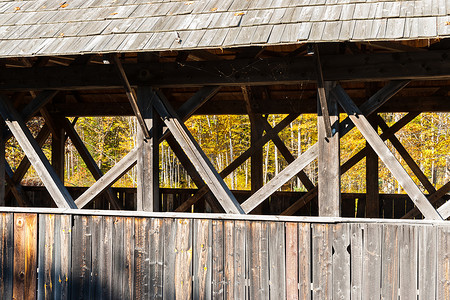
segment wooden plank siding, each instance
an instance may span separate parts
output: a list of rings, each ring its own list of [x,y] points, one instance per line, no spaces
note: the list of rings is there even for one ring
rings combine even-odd
[[[0,291],[2,299],[76,299],[316,299],[429,299],[449,299],[450,226],[444,223],[428,224],[365,222],[308,222],[257,220],[241,220],[168,218],[146,217],[38,213],[0,213],[0,257],[2,264],[0,275]]]

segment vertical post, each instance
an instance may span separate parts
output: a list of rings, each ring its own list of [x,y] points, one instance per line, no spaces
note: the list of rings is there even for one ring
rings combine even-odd
[[[64,184],[65,156],[65,133],[64,129],[62,125],[58,120],[58,118],[51,118],[54,122],[54,133],[52,133],[52,151],[51,162],[52,166],[60,179]]]
[[[3,120],[4,119],[0,119],[0,206],[4,206],[6,205],[5,196],[5,182],[6,178],[5,169],[6,160],[5,151],[5,145],[6,141],[5,141],[3,133],[5,132],[5,124]]]
[[[161,125],[160,118],[154,110],[152,104],[152,91],[151,87],[138,87],[137,99],[138,105],[148,129],[150,129],[150,138],[146,140],[140,127],[138,127],[138,143],[142,145],[138,154],[137,163],[137,210],[148,211],[160,211],[159,188],[159,141]]]
[[[326,125],[324,118],[327,114],[322,114],[320,101],[318,98],[318,144],[319,148],[318,159],[318,190],[319,216],[335,217],[339,217],[341,213],[340,184],[340,165],[339,120],[339,114],[336,99],[330,95],[330,91],[334,86],[334,82],[325,82],[324,86],[331,126],[332,136],[327,138]]]
[[[378,156],[369,144],[370,143],[366,142],[366,147],[367,151],[366,158],[366,217],[376,218],[380,217],[379,212],[380,205],[379,200],[378,172]],[[378,126],[375,123],[375,118],[372,116],[368,119],[376,131]]]

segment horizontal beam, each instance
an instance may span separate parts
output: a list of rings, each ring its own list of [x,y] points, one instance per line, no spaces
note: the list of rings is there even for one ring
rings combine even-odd
[[[202,62],[164,63],[155,63],[123,64],[124,70],[128,76],[131,85],[150,85],[154,87],[192,87],[210,85],[235,86],[248,85],[295,84],[302,82],[313,82],[315,78],[315,66],[313,57],[292,57],[286,58],[247,59]],[[325,81],[371,81],[409,79],[450,79],[450,51],[428,51],[426,52],[385,53],[349,55],[331,55],[322,57],[323,72]],[[87,65],[85,66],[14,68],[1,68],[0,73],[0,90],[37,90],[48,89],[69,90],[103,88],[123,88],[123,83],[117,76],[114,65]]]

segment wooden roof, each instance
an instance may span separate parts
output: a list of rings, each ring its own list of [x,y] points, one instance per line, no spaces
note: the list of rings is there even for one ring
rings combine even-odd
[[[311,42],[404,40],[444,38],[450,35],[450,0],[389,1],[377,0],[203,0],[186,1],[166,0],[69,0],[8,1],[0,0],[0,57],[27,57],[44,55],[49,56],[94,53],[155,51],[238,47],[256,45],[275,45]]]

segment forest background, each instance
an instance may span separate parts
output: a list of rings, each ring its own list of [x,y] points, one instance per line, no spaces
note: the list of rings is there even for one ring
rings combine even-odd
[[[450,159],[448,155],[450,148],[450,115],[446,113],[422,113],[400,131],[396,135],[434,186],[438,188],[448,182],[450,174]],[[219,172],[243,152],[250,147],[250,122],[248,116],[240,115],[212,116],[193,116],[185,124]],[[137,122],[134,117],[84,117],[77,120],[75,128],[91,153],[101,170],[105,173],[134,147],[136,143]],[[305,114],[300,116],[279,134],[281,138],[295,157],[306,150],[317,141],[317,118],[315,114]],[[160,144],[160,186],[175,188],[196,188],[191,180],[166,142]],[[65,152],[65,186],[89,186],[95,181],[72,143],[67,138]],[[267,182],[288,165],[273,143],[269,142],[263,148],[263,158],[264,182]],[[342,192],[364,193],[366,188],[365,183],[365,159],[364,159],[342,176],[341,187]],[[362,149],[366,144],[360,133],[355,129],[341,139],[341,164]],[[250,190],[250,159],[224,179],[230,189]],[[381,193],[402,193],[403,191],[384,164],[380,160],[379,167],[379,189]],[[6,157],[12,169],[17,168],[24,155],[17,142],[12,138],[7,142]],[[136,172],[134,167],[113,186],[136,187]],[[34,169],[31,167],[21,184],[25,185],[43,185]],[[302,184],[295,178],[281,188],[288,191],[304,191]],[[304,169],[312,181],[317,184],[317,160]],[[382,117],[391,126],[405,114],[395,113],[382,113]],[[35,136],[44,122],[42,118],[35,118],[27,124]],[[285,116],[281,115],[270,115],[266,118],[274,126]],[[51,136],[42,148],[50,160],[51,154]],[[397,153],[396,156],[424,192],[424,189]],[[395,150],[387,140],[388,145],[395,154]]]

